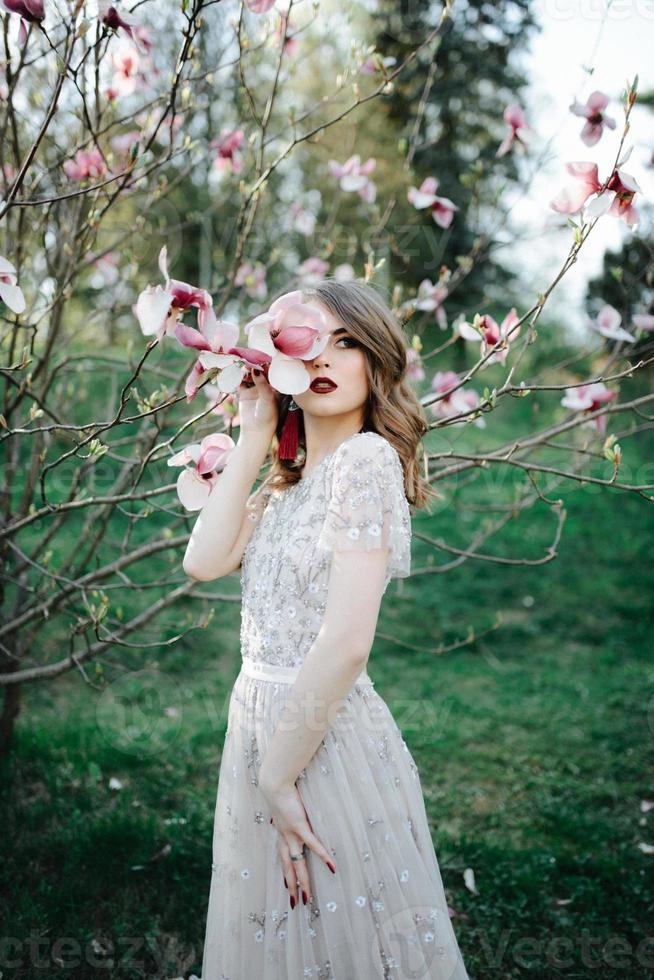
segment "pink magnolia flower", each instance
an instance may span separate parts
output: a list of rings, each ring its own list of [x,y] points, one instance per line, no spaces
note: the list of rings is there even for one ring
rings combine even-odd
[[[132,153],[137,144],[146,139],[140,130],[130,130],[130,131],[114,136],[110,139],[110,144],[111,148],[118,160],[118,168],[122,170],[128,168]]]
[[[343,191],[359,193],[360,197],[368,203],[373,203],[376,197],[376,185],[367,177],[376,168],[376,158],[370,158],[362,165],[359,154],[354,154],[342,165],[331,158],[328,162],[329,174],[339,180],[340,187]]]
[[[510,345],[519,335],[521,328],[513,329],[520,319],[514,306],[507,314],[500,325],[488,314],[476,314],[472,325],[466,321],[460,321],[457,325],[458,332],[465,340],[481,341],[480,354],[482,358],[501,340],[501,345],[488,359],[485,364],[497,362],[504,364],[510,349]]]
[[[561,401],[561,405],[574,411],[586,413],[596,411],[601,405],[612,401],[617,395],[616,391],[608,389],[603,382],[598,382],[567,389]],[[606,428],[607,418],[604,414],[590,421],[594,421],[599,432],[603,435]]]
[[[588,206],[588,216],[594,218],[606,213],[619,217],[632,229],[639,224],[639,215],[633,203],[634,193],[642,191],[634,178],[623,170],[616,168],[613,172],[607,184],[606,190]]]
[[[444,308],[442,304],[448,295],[448,291],[446,287],[437,283],[435,284],[428,279],[423,279],[419,286],[417,299],[411,300],[403,305],[415,305],[416,309],[435,312],[436,319],[441,330],[447,329],[448,323]]]
[[[240,150],[245,135],[243,129],[230,130],[228,126],[222,129],[220,137],[211,141],[209,145],[210,149],[218,151],[213,162],[213,168],[222,171],[229,171],[237,175],[243,170],[244,162]]]
[[[266,12],[272,8],[276,0],[244,0],[248,9],[257,14]]]
[[[442,396],[439,400],[430,405],[432,412],[437,418],[446,419],[456,416],[462,413],[469,413],[477,407],[480,401],[479,394],[470,388],[455,387],[459,384],[459,376],[455,371],[438,371],[432,379],[431,388]],[[474,422],[477,427],[484,428],[487,423],[481,414]],[[454,426],[465,425],[469,421],[464,418],[450,424]]]
[[[385,74],[385,69],[395,64],[397,59],[392,56],[382,57],[379,52],[373,52],[364,62],[359,68],[359,73],[367,75],[371,75],[382,70]]]
[[[329,338],[328,326],[320,308],[303,302],[301,289],[282,295],[272,303],[268,311],[254,318],[245,328],[248,338],[248,348],[233,348],[233,352],[245,358],[254,359],[254,363],[269,362],[268,379],[272,387],[283,394],[296,394],[306,390],[311,378],[302,362],[316,357],[327,345]]]
[[[288,17],[287,12],[278,11],[279,18],[275,32],[272,39],[272,43],[275,44],[284,39],[283,44],[284,53],[291,57],[297,52],[298,40],[288,32],[297,25]]]
[[[191,402],[196,396],[204,375],[214,368],[218,369],[216,384],[211,388],[223,394],[233,393],[237,390],[246,374],[249,367],[262,365],[265,355],[260,355],[256,363],[250,358],[243,357],[243,349],[238,346],[239,326],[228,321],[217,320],[211,307],[205,315],[202,332],[178,322],[175,328],[175,336],[182,345],[199,350],[200,353],[185,383],[185,391],[187,402]]]
[[[120,253],[111,251],[96,258],[91,251],[87,251],[85,255],[86,260],[91,262],[101,275],[106,285],[113,285],[119,280],[120,276],[119,269],[121,258]]]
[[[564,169],[577,179],[578,183],[568,185],[551,200],[549,206],[555,211],[565,214],[574,214],[580,211],[589,197],[593,194],[599,192],[602,186],[599,180],[597,164],[590,162],[567,162]]]
[[[74,160],[68,160],[63,163],[63,168],[67,176],[72,180],[79,181],[96,179],[105,175],[108,171],[105,161],[99,148],[96,145],[91,151],[78,150],[75,156]]]
[[[45,14],[43,0],[2,0],[3,5],[8,12],[19,14],[25,20],[29,22],[38,22],[44,19]]]
[[[454,214],[459,208],[449,199],[435,194],[439,181],[434,177],[426,177],[419,188],[411,186],[407,193],[408,200],[417,209],[427,208],[431,210],[433,219],[440,227],[445,229],[451,224]]]
[[[650,332],[654,331],[654,315],[648,314],[637,314],[633,316],[633,323],[638,329]]]
[[[199,511],[206,503],[235,446],[234,441],[226,433],[216,433],[206,436],[201,442],[189,444],[166,461],[168,466],[183,466],[184,468],[178,477],[176,486],[178,497],[187,511]]]
[[[134,311],[142,331],[146,337],[156,334],[158,339],[174,331],[184,345],[211,349],[210,339],[214,339],[215,334],[220,331],[221,326],[214,316],[211,295],[206,291],[169,277],[167,266],[167,248],[164,244],[159,255],[159,268],[165,280],[165,285],[154,288],[149,286],[139,294]],[[198,311],[198,325],[201,331],[195,331],[188,327],[184,327],[184,340],[177,334],[178,321],[184,312],[195,307]],[[231,337],[231,332],[227,329],[227,334]]]
[[[407,367],[406,376],[409,381],[422,381],[425,377],[425,373],[420,353],[413,346],[407,347]]]
[[[167,266],[167,247],[163,246],[159,255],[159,267],[165,280],[165,285],[149,286],[140,293],[133,309],[144,336],[156,335],[159,341],[167,334],[173,333],[181,345],[201,352],[186,380],[185,387],[187,401],[191,402],[196,396],[202,378],[206,372],[214,368],[220,369],[216,381],[218,388],[225,393],[232,392],[238,388],[246,372],[240,348],[235,346],[238,342],[239,332],[238,324],[216,319],[210,294],[206,291],[169,277]],[[197,309],[198,330],[181,323],[181,316],[191,308]]]
[[[517,149],[524,153],[526,149],[526,131],[532,129],[527,122],[522,107],[518,104],[511,104],[504,109],[503,118],[509,127],[509,132],[496,151],[496,157],[500,157],[506,154],[512,147],[515,142]]]
[[[19,40],[22,45],[27,41],[28,34],[26,24],[29,23],[39,23],[45,18],[44,4],[43,0],[2,0],[3,7],[10,13],[15,13],[19,15],[21,19],[19,31]]]
[[[142,53],[146,53],[150,43],[132,15],[120,9],[118,5],[113,5],[104,0],[100,0],[99,7],[99,19],[111,30],[123,32],[136,46]]]
[[[592,194],[598,194],[597,198],[587,206],[587,216],[591,220],[607,213],[620,217],[630,226],[638,223],[638,215],[632,203],[634,195],[640,188],[634,178],[618,167],[614,171],[605,186],[599,181],[597,163],[579,161],[566,163],[566,170],[577,179],[578,183],[567,186],[551,200],[549,205],[553,210],[563,214],[575,214],[579,212]]]
[[[333,271],[334,278],[340,281],[351,281],[356,278],[354,269],[350,263],[342,263],[335,267]]]
[[[301,284],[308,287],[314,284],[325,276],[329,268],[329,263],[315,256],[306,259],[298,268],[298,276]]]
[[[24,312],[26,305],[24,296],[22,290],[17,284],[17,273],[13,264],[5,258],[0,256],[0,298],[12,312],[18,315]]]
[[[604,337],[618,341],[635,341],[635,337],[620,326],[622,319],[621,315],[611,304],[605,304],[599,312],[595,321],[588,317],[587,321],[590,328]]]
[[[264,299],[268,294],[268,289],[266,281],[266,267],[260,263],[257,263],[253,266],[250,262],[245,262],[240,265],[237,271],[234,282],[236,286],[245,286],[245,290],[248,295],[256,299]]]
[[[611,129],[616,129],[616,123],[614,119],[604,114],[604,110],[608,104],[609,97],[597,90],[590,94],[584,106],[575,100],[570,106],[570,111],[576,115],[585,118],[586,122],[581,132],[581,139],[588,146],[593,146],[599,141],[602,135],[604,125]]]
[[[313,213],[306,209],[299,202],[294,202],[289,211],[289,224],[291,228],[308,237],[314,233],[316,222],[316,217]]]
[[[145,76],[140,70],[141,60],[138,50],[132,43],[125,41],[116,47],[112,56],[112,62],[114,70],[110,92],[115,93],[114,97],[131,95],[135,90],[138,80],[145,80]]]

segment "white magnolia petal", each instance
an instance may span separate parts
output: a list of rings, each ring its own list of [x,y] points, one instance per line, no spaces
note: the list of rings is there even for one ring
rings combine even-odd
[[[600,328],[599,331],[601,334],[609,339],[622,340],[635,341],[635,337],[623,328],[619,326],[612,326],[604,328]]]
[[[357,191],[364,187],[368,183],[368,179],[365,175],[357,174],[350,175],[346,175],[341,178],[340,185],[341,189],[345,191]]]
[[[307,353],[303,360],[310,360],[318,356],[318,354],[322,353],[329,341],[330,337],[329,332],[321,336],[319,334]]]
[[[295,395],[307,390],[310,383],[310,377],[301,360],[278,353],[272,360],[269,366],[268,379],[271,386],[281,393]]]
[[[0,297],[7,306],[16,314],[21,314],[25,309],[26,305],[23,293],[19,286],[0,281]]]
[[[597,318],[597,325],[599,330],[607,329],[611,330],[620,326],[622,318],[618,310],[609,304],[605,304],[600,311]]]
[[[654,315],[646,314],[637,314],[633,316],[633,322],[636,327],[642,330],[649,331],[654,331]]]
[[[411,187],[409,201],[416,209],[421,209],[433,205],[436,199],[436,195],[432,193],[426,193]]]
[[[633,192],[642,192],[641,189],[636,180],[633,176],[620,169],[616,169],[620,180],[624,187]]]
[[[416,304],[416,309],[423,311],[434,311],[439,304],[439,300],[434,296],[430,297],[426,297],[417,301]]]
[[[191,462],[196,463],[201,453],[201,443],[190,444],[179,451],[167,459],[167,466],[176,466],[185,465]]]
[[[585,206],[585,212],[587,219],[592,220],[605,214],[609,209],[616,195],[616,191],[606,191],[595,198]]]
[[[470,867],[468,867],[463,871],[464,882],[465,886],[472,892],[476,894],[478,893],[477,887],[476,887],[474,870]]]
[[[190,468],[186,468],[179,475],[176,486],[178,497],[185,509],[189,511],[196,511],[201,509],[205,504],[210,496],[211,486],[209,482],[200,477],[194,469]]]
[[[235,355],[222,354],[218,354],[211,352],[203,352],[198,355],[198,360],[205,370],[209,370],[213,368],[217,368],[222,369],[227,367],[235,361]]]
[[[161,249],[158,258],[158,265],[161,272],[167,284],[170,278],[169,276],[167,266],[167,247],[165,244]]]
[[[7,259],[1,256],[0,257],[0,276],[8,275],[16,277],[17,274],[14,265]]]
[[[216,379],[216,385],[222,393],[232,393],[238,389],[247,371],[244,365],[239,362],[235,362],[223,368]]]
[[[203,334],[214,349],[222,348],[226,349],[237,345],[239,337],[239,326],[228,321],[221,320],[217,320],[213,307],[208,307],[204,314],[204,322],[201,329]]]
[[[622,167],[624,163],[628,161],[634,148],[633,143],[626,153],[618,163],[616,169]],[[608,124],[608,119],[605,119],[605,124]],[[615,128],[615,122],[611,128]]]
[[[467,321],[461,321],[456,324],[456,330],[460,336],[467,340],[476,341],[480,341],[483,339],[482,334]]]
[[[273,357],[276,351],[268,326],[264,323],[254,323],[248,335],[248,342],[247,346],[259,351],[263,352]]]
[[[574,389],[567,392],[561,400],[561,405],[576,411],[586,410],[592,406],[592,398],[586,393],[581,393],[578,389]]]
[[[294,290],[283,294],[276,299],[271,305],[267,313],[261,316],[268,316],[273,320],[280,313],[284,312],[290,307],[303,303],[302,290]]]
[[[234,449],[235,445],[234,440],[226,433],[212,433],[204,437],[201,442],[202,453],[211,447],[217,447],[225,451]]]
[[[134,310],[143,334],[149,336],[157,333],[162,327],[167,317],[172,300],[172,296],[159,285],[155,288],[149,286],[139,294]]]

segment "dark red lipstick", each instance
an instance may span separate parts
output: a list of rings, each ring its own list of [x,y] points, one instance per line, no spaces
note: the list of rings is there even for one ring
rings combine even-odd
[[[324,376],[314,378],[309,387],[311,390],[318,393],[326,393],[334,390],[338,387],[332,380]]]

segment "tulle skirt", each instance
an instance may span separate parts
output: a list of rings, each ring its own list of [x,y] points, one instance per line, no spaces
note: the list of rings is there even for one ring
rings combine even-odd
[[[276,844],[277,833],[258,787],[258,770],[299,668],[285,668],[245,659],[230,696],[227,728],[219,774],[214,827],[212,869],[201,980],[298,980],[305,977],[335,980],[372,980],[378,978],[441,980],[469,980],[453,930],[429,828],[418,770],[393,716],[365,670],[356,681],[313,757],[296,782],[314,832],[334,858],[335,875],[309,847],[305,851],[313,898],[291,909]]]

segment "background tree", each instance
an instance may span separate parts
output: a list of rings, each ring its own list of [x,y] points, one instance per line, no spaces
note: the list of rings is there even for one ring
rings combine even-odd
[[[538,560],[550,561],[566,520],[561,498],[550,493],[571,480],[646,496],[650,481],[618,478],[622,450],[606,427],[609,417],[642,409],[652,395],[618,393],[651,356],[648,348],[636,366],[623,345],[589,363],[581,352],[571,361],[540,366],[534,353],[547,298],[579,254],[597,219],[573,221],[571,248],[542,290],[510,309],[481,301],[477,309],[467,290],[474,270],[489,260],[484,229],[502,179],[486,162],[453,222],[453,267],[447,270],[448,315],[458,307],[468,312],[433,332],[434,311],[412,317],[421,300],[405,270],[419,259],[408,241],[408,220],[433,231],[432,215],[420,207],[406,208],[407,188],[421,184],[412,162],[421,143],[421,166],[464,158],[465,129],[459,130],[455,89],[463,64],[471,65],[473,44],[456,31],[433,53],[454,15],[476,24],[470,5],[458,16],[448,4],[392,65],[384,65],[362,38],[345,52],[316,13],[290,5],[286,15],[196,0],[158,19],[158,3],[141,4],[133,16],[102,7],[98,17],[77,4],[71,20],[47,4],[43,17],[20,24],[16,12],[5,16],[5,99],[0,110],[4,194],[0,209],[2,240],[3,525],[0,536],[4,577],[0,683],[5,690],[0,746],[7,750],[20,705],[20,686],[73,671],[101,690],[116,668],[111,657],[120,650],[122,664],[163,640],[170,646],[213,616],[214,600],[182,573],[181,558],[193,518],[164,468],[207,437],[225,436],[213,473],[181,475],[206,487],[227,459],[238,409],[234,383],[221,388],[222,372],[202,365],[215,322],[244,325],[277,295],[327,273],[379,281],[412,340],[409,369],[436,430],[424,443],[428,478],[470,508],[477,531],[450,546],[462,561],[480,559],[480,548],[533,505],[552,509],[551,539]],[[346,153],[358,147],[353,122],[373,116],[409,72],[423,95],[406,144],[406,164],[398,174],[396,144],[400,107],[379,140],[380,158]],[[485,156],[501,125],[500,42],[487,58],[496,74],[476,90],[481,119],[467,131]],[[417,530],[417,576],[434,574],[442,543]],[[450,70],[441,123],[429,118],[441,83],[432,66],[444,50]],[[316,82],[317,55],[326,48],[344,70]],[[212,603],[206,618],[176,613],[197,596]],[[446,357],[465,338],[465,367],[454,373]],[[500,420],[512,404],[521,437],[507,436]],[[222,340],[209,353],[231,358],[233,373],[240,360]],[[623,94],[624,127],[636,97],[635,83]],[[166,301],[157,321],[150,308],[153,295]],[[483,371],[483,392],[469,385]],[[465,304],[455,297],[465,281]],[[494,36],[489,22],[479,35]]]

